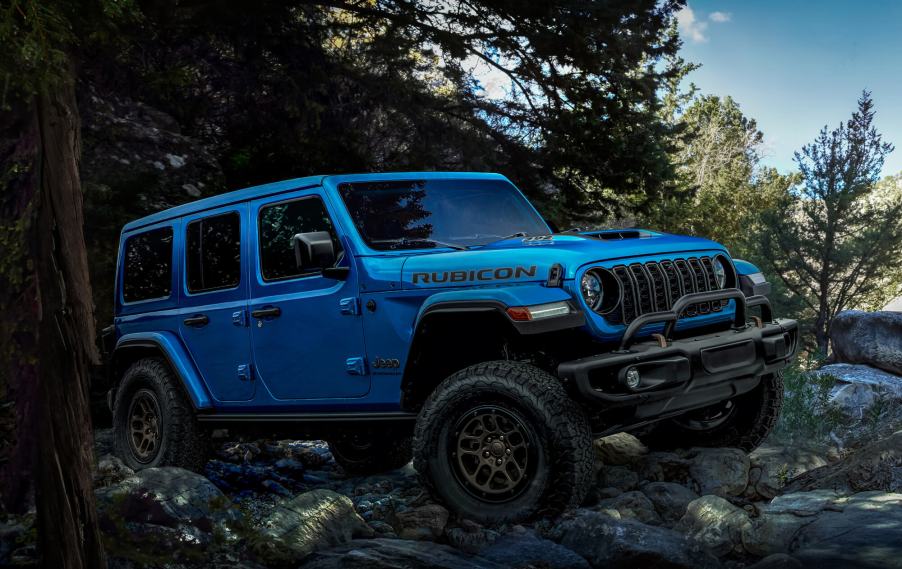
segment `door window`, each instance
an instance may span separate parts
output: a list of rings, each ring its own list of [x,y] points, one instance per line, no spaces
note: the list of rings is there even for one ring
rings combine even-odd
[[[336,253],[339,257],[342,249],[330,218],[321,199],[315,196],[265,206],[260,210],[259,219],[260,265],[264,281],[271,281],[311,275],[319,272],[299,267],[295,255],[293,237],[300,233],[323,231],[330,233]]]
[[[234,288],[240,283],[241,266],[240,217],[236,211],[193,221],[187,225],[186,244],[186,278],[188,290],[193,293]]]

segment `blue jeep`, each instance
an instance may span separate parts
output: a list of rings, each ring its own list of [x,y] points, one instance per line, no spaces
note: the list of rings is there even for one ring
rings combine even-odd
[[[774,426],[782,401],[781,370],[793,356],[797,342],[796,322],[774,319],[766,295],[771,287],[753,265],[731,258],[723,246],[707,240],[640,229],[554,232],[512,183],[502,175],[467,173],[399,173],[310,177],[244,189],[159,212],[126,225],[121,233],[110,361],[115,383],[110,395],[119,456],[133,469],[167,464],[202,469],[212,430],[327,439],[337,462],[351,475],[397,468],[411,461],[434,496],[462,515],[482,521],[507,521],[558,512],[583,500],[594,478],[592,438],[631,429],[656,447],[729,446],[753,450]]]

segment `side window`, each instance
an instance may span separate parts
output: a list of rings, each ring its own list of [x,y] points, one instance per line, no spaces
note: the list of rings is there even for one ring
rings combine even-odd
[[[145,300],[167,298],[171,293],[172,259],[173,245],[173,231],[171,227],[164,227],[128,237],[125,244],[123,275],[123,298],[125,302],[133,302]]]
[[[269,281],[295,277],[314,273],[302,271],[297,265],[292,238],[299,233],[325,231],[330,233],[336,255],[340,255],[342,249],[330,218],[321,199],[317,197],[310,197],[288,202],[279,203],[261,208],[259,216],[260,264],[264,280]]]
[[[241,271],[240,254],[240,215],[236,212],[224,214],[196,220],[188,224],[186,238],[186,279],[188,290],[193,293],[221,289],[234,288],[239,284]]]

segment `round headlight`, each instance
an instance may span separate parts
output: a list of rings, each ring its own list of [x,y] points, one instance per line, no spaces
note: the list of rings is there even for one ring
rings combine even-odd
[[[585,273],[581,280],[581,292],[586,303],[590,309],[595,310],[599,307],[602,299],[602,289],[601,280],[594,274],[590,271]]]
[[[713,268],[715,278],[718,288],[723,289],[726,284],[728,268],[726,265],[727,261],[721,256],[719,256],[714,259]]]

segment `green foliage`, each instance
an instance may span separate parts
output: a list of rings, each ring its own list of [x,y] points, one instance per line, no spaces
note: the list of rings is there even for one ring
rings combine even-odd
[[[827,374],[815,374],[808,371],[815,365],[816,360],[809,358],[803,365],[796,364],[784,370],[784,403],[775,432],[776,436],[791,441],[813,441],[825,439],[830,432],[843,427],[845,422],[842,413],[830,400],[831,391],[837,380],[834,376]]]
[[[836,314],[854,304],[858,298],[873,294],[890,274],[898,274],[898,260],[902,254],[902,199],[880,199],[877,181],[886,156],[894,147],[883,141],[873,124],[874,110],[870,94],[865,91],[858,102],[858,109],[849,120],[830,131],[825,126],[815,140],[795,155],[803,181],[767,212],[764,219],[769,230],[760,233],[759,256],[769,271],[779,276],[785,286],[813,316],[813,327],[817,348],[824,353],[828,349],[829,323]]]
[[[375,0],[371,2],[233,3],[226,10],[216,3],[144,5],[140,25],[123,30],[129,44],[95,50],[84,74],[115,78],[130,94],[174,116],[187,133],[215,145],[231,188],[311,173],[412,169],[468,169],[501,171],[511,176],[548,211],[572,219],[621,209],[646,210],[671,190],[673,173],[669,152],[673,126],[660,119],[658,91],[679,76],[684,65],[676,56],[680,38],[670,30],[681,1],[630,0],[616,3],[435,3],[422,0]],[[479,81],[488,71],[502,89],[486,91]]]

